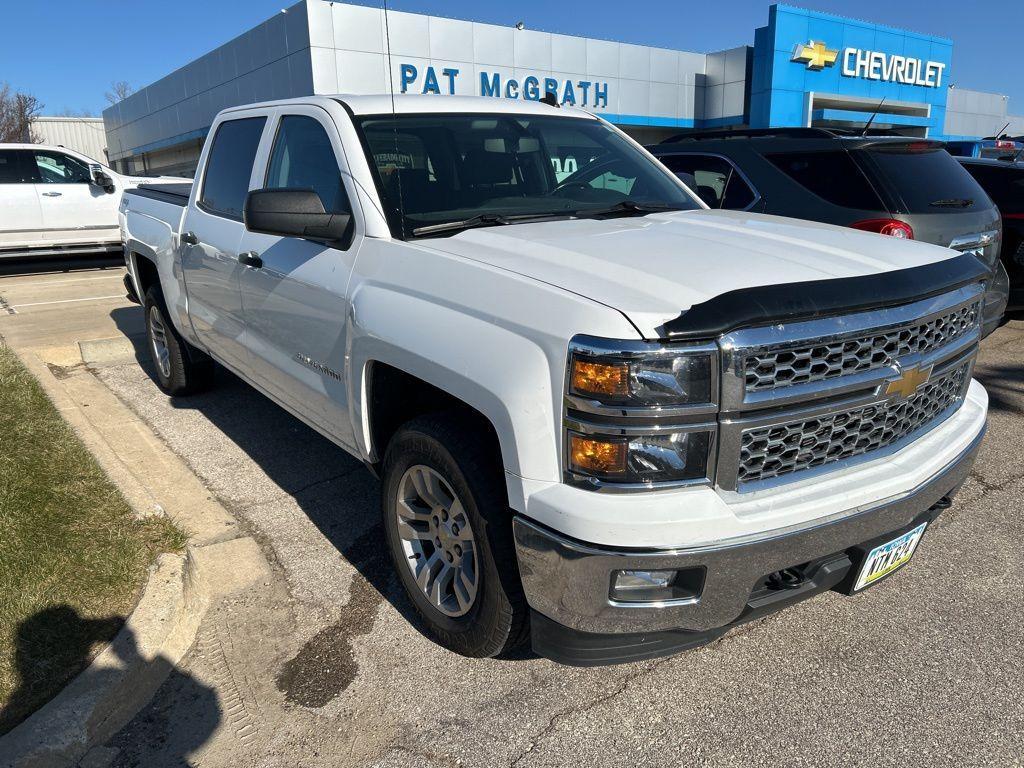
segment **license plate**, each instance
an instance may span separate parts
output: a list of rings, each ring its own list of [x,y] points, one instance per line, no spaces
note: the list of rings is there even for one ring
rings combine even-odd
[[[927,523],[923,523],[912,530],[890,541],[875,548],[868,553],[854,588],[855,592],[868,586],[898,569],[909,562],[924,533]]]

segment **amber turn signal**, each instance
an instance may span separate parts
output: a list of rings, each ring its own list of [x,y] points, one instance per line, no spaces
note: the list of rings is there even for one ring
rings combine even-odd
[[[570,463],[573,470],[599,475],[609,475],[624,474],[626,470],[627,445],[623,442],[607,442],[575,434],[570,434]]]
[[[572,390],[585,394],[625,397],[629,394],[628,382],[629,378],[629,366],[623,363],[612,364],[582,360],[577,358],[573,360],[571,383]]]

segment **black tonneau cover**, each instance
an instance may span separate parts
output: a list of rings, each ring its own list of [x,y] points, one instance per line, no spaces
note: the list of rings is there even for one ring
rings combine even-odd
[[[738,328],[813,319],[845,313],[898,306],[938,295],[972,283],[982,282],[990,276],[990,270],[973,254],[967,254],[928,265],[864,276],[761,286],[727,292],[692,307],[658,329],[662,338],[676,340],[713,338]]]
[[[189,181],[183,181],[179,183],[166,183],[140,184],[137,188],[126,190],[124,194],[132,194],[159,200],[183,207],[187,205],[193,184]]]

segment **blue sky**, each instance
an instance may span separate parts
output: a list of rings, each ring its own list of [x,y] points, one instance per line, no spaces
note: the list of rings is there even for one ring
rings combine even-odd
[[[113,80],[126,80],[136,87],[144,86],[260,22],[292,3],[288,0],[70,0],[58,2],[7,2],[3,11],[5,32],[0,45],[0,79],[37,96],[45,105],[44,114],[86,110],[98,115],[106,105],[104,94]],[[390,8],[505,24],[523,21],[529,28],[703,52],[753,43],[753,29],[766,23],[769,3],[763,0],[609,2],[605,0],[518,0],[514,3],[485,0],[391,0]],[[851,11],[851,3],[832,0],[802,0],[795,4],[954,39],[953,83],[961,87],[993,91],[1011,96],[1010,113],[1024,116],[1024,83],[1019,54],[1024,38],[1024,4],[1021,0],[927,1],[860,0]],[[376,4],[371,0],[359,0],[364,5]]]

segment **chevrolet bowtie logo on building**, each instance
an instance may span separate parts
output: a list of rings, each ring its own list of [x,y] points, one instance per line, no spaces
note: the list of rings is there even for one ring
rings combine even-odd
[[[920,387],[927,383],[933,370],[933,366],[922,368],[916,366],[902,370],[899,378],[888,381],[885,394],[890,395],[897,394],[906,399],[915,394]]]
[[[792,61],[803,63],[811,70],[821,70],[826,67],[834,66],[838,57],[838,50],[828,49],[824,43],[811,40],[808,44],[799,44],[795,46],[793,54]]]

